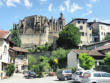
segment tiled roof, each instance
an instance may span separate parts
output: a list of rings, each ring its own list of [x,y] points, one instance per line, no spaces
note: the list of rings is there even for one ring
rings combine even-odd
[[[82,53],[86,53],[91,56],[104,56],[104,55],[100,53],[96,50],[82,50],[78,49],[76,50],[76,49],[72,51],[78,54]]]
[[[7,31],[0,30],[0,38],[4,38],[3,39],[7,38],[7,37],[9,34],[9,32]]]
[[[15,51],[20,52],[28,53],[29,52],[25,49],[18,47],[13,47],[9,48]]]
[[[110,49],[110,43],[106,44],[95,49],[95,50],[99,51],[103,50]]]

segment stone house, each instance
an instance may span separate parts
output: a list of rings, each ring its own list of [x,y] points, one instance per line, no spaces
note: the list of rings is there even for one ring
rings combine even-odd
[[[94,67],[97,66],[99,66],[100,62],[101,61],[102,61],[105,56],[106,55],[104,55],[99,52],[95,50],[82,50],[78,49],[76,50],[72,50],[68,53],[67,58],[67,63],[68,67],[72,67],[81,68],[79,62],[78,57],[80,53],[87,53],[88,55],[93,57],[95,61],[95,63]]]
[[[5,75],[7,66],[8,66],[9,63],[10,65],[10,56],[8,50],[10,45],[10,41],[8,39],[10,33],[7,31],[0,30],[0,79],[2,79]]]
[[[9,50],[9,52],[11,56],[10,62],[15,64],[15,72],[23,72],[24,70],[28,70],[28,56],[27,55],[28,51],[25,49],[18,47],[10,47]]]
[[[79,46],[85,45],[89,45],[92,41],[92,31],[91,27],[88,26],[88,22],[86,21],[89,19],[80,18],[77,18],[73,19],[70,23],[69,22],[66,26],[69,24],[72,24],[77,27],[79,28],[81,35],[81,44],[80,42]]]

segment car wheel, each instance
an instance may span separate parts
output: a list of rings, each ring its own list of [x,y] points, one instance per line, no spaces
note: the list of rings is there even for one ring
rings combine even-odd
[[[67,77],[64,77],[64,81],[68,80],[67,79]]]
[[[97,82],[93,82],[91,83],[95,83]]]

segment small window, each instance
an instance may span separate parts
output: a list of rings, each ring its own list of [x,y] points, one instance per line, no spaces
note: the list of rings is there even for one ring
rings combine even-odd
[[[101,32],[101,35],[103,35],[103,32]]]
[[[96,73],[95,72],[94,77],[101,77],[100,73]]]
[[[83,24],[85,24],[85,21],[83,21]]]
[[[80,21],[78,21],[78,24],[80,24]]]
[[[4,53],[7,53],[7,46],[5,44],[4,49]]]
[[[81,36],[84,36],[84,32],[81,32]]]
[[[84,29],[83,28],[83,26],[80,26],[80,30]]]

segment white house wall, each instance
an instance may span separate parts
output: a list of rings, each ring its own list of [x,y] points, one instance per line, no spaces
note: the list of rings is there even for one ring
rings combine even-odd
[[[67,55],[67,61],[68,67],[78,67],[78,63],[77,54],[72,51]]]

